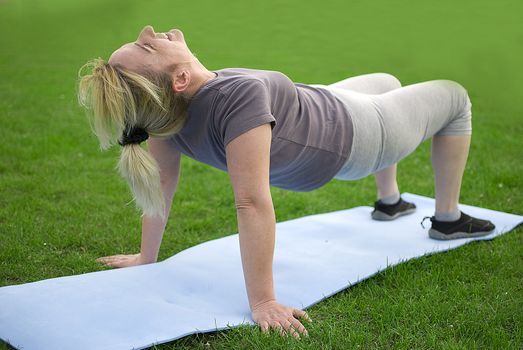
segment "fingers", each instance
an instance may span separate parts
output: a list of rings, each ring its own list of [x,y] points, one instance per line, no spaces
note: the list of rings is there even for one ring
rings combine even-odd
[[[303,333],[304,336],[308,336],[308,333],[303,325],[296,319],[292,318],[287,320],[281,321],[279,322],[275,321],[270,325],[278,331],[281,336],[286,336],[290,334],[297,339],[300,339],[300,333]]]
[[[125,261],[129,258],[128,257],[124,255],[117,255],[113,256],[109,256],[103,257],[96,259],[96,261],[112,267],[119,265],[124,261]]]
[[[263,333],[265,333],[269,331],[269,323],[267,321],[263,321],[260,323],[260,327]]]
[[[299,333],[301,333],[305,336],[308,336],[308,332],[300,321],[294,318],[289,319],[289,320],[293,329]]]
[[[262,307],[253,309],[253,320],[258,323],[263,333],[265,333],[271,329],[277,330],[282,337],[290,334],[297,339],[302,335],[306,337],[308,336],[308,332],[302,323],[298,319],[298,317],[304,317],[307,321],[312,322],[312,321],[305,311],[297,309],[273,302],[274,303],[266,304]]]
[[[312,320],[306,312],[302,310],[298,309],[294,309],[293,312],[293,316],[298,317],[304,317],[308,322],[312,322]]]
[[[95,260],[97,261],[105,264],[114,262],[115,261],[119,260],[121,259],[115,256],[108,256],[106,257],[102,257]]]
[[[281,336],[286,336],[287,334],[284,329],[282,325],[277,321],[272,321],[271,323],[270,321],[270,326],[274,329],[278,331]]]
[[[293,318],[291,319],[285,320],[282,324],[286,332],[289,333],[295,337],[295,338],[300,339],[299,332],[296,330],[300,329],[304,330],[306,329],[302,326],[300,322]]]
[[[308,332],[300,321],[294,318],[290,318],[282,321],[269,321],[271,322],[264,321],[260,322],[260,327],[263,333],[268,332],[270,328],[274,329],[274,330],[278,331],[281,336],[287,336],[289,333],[297,339],[300,339],[300,334],[303,334],[304,336],[308,336]]]
[[[115,255],[113,256],[108,256],[97,258],[96,261],[113,261],[111,260],[119,259],[125,255]]]
[[[126,255],[117,255],[102,257],[95,260],[106,265],[104,266],[115,267],[127,267],[139,265],[144,263],[140,259],[140,254]]]

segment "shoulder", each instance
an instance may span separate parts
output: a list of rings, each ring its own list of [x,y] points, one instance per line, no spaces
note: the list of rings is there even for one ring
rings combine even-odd
[[[282,80],[289,81],[291,80],[284,74],[277,71],[256,69],[244,68],[226,68],[216,71],[221,80],[219,90],[224,96],[235,92],[239,89],[244,89],[246,88],[262,90],[263,89],[268,90],[270,85],[279,84]]]
[[[254,91],[262,91],[268,89],[264,83],[260,78],[251,76],[237,76],[235,77],[231,77],[227,82],[223,84],[219,90],[220,95],[224,97],[230,97],[237,94],[241,95],[245,95],[247,91],[253,92]]]
[[[247,108],[254,105],[258,108],[265,104],[270,105],[270,97],[268,88],[261,79],[254,77],[242,77],[235,78],[235,79],[221,86],[216,97],[216,104],[217,109],[226,108],[224,109],[235,108],[240,106],[243,108]]]
[[[222,136],[224,147],[232,140],[243,133],[264,123],[270,123],[273,128],[276,121],[272,114],[270,97],[266,86],[261,80],[254,77],[240,77],[230,84],[229,88],[221,92],[215,107],[215,123],[217,131]]]

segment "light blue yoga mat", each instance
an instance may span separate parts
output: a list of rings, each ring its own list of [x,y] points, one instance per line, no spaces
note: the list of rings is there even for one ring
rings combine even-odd
[[[0,288],[0,338],[17,348],[26,350],[89,349],[140,349],[174,340],[193,333],[213,331],[243,324],[255,324],[251,318],[241,265],[238,236],[234,234],[189,248],[162,262],[147,265],[89,273]],[[280,303],[299,308],[306,308],[392,265],[427,254],[449,250],[474,240],[434,241],[420,225],[422,217],[433,215],[434,199],[406,193],[402,197],[417,204],[418,210],[414,214],[389,222],[372,221],[370,217],[371,208],[367,206],[308,216],[276,224],[276,244],[273,268],[276,297]],[[490,239],[511,230],[523,221],[522,216],[464,205],[460,205],[461,209],[470,215],[490,220],[497,226],[496,232],[481,239]]]

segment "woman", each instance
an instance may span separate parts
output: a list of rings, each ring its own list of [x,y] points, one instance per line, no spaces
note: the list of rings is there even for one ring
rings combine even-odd
[[[228,172],[235,195],[243,271],[253,319],[265,332],[270,328],[279,329],[282,334],[308,335],[298,316],[310,320],[305,312],[276,303],[273,289],[272,268],[275,228],[275,217],[269,185],[297,191],[310,191],[323,185],[332,179],[353,180],[375,173],[379,199],[372,214],[376,220],[391,220],[414,211],[416,206],[401,199],[396,181],[396,163],[415,150],[422,141],[432,137],[432,161],[435,172],[436,206],[429,235],[437,240],[486,235],[494,230],[492,223],[470,217],[458,209],[460,187],[469,147],[471,131],[471,104],[465,89],[453,81],[439,80],[402,87],[397,79],[387,74],[371,74],[347,79],[328,86],[293,83],[280,72],[236,68],[208,71],[188,48],[181,30],[174,29],[166,33],[155,33],[150,25],[142,30],[135,42],[126,44],[114,52],[107,63],[100,59],[89,62],[93,72],[81,77],[79,91],[80,103],[93,111],[95,131],[104,149],[117,142],[123,147],[118,167],[128,181],[138,205],[143,211],[141,253],[134,255],[104,257],[98,260],[110,266],[121,267],[155,262],[179,177],[181,153]],[[148,151],[139,146],[147,139]]]

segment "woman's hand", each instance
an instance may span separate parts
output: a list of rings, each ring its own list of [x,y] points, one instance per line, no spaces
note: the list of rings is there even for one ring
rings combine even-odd
[[[305,311],[286,306],[278,303],[274,299],[257,305],[252,309],[252,317],[255,322],[258,323],[263,333],[268,331],[270,327],[278,330],[282,336],[286,335],[290,332],[294,337],[298,339],[300,338],[299,333],[308,336],[308,332],[302,324],[297,318],[303,316],[308,322],[312,322],[312,321]]]
[[[107,266],[117,268],[133,266],[139,265],[146,264],[141,258],[141,253],[131,255],[116,255],[97,258],[96,261],[102,263]]]

